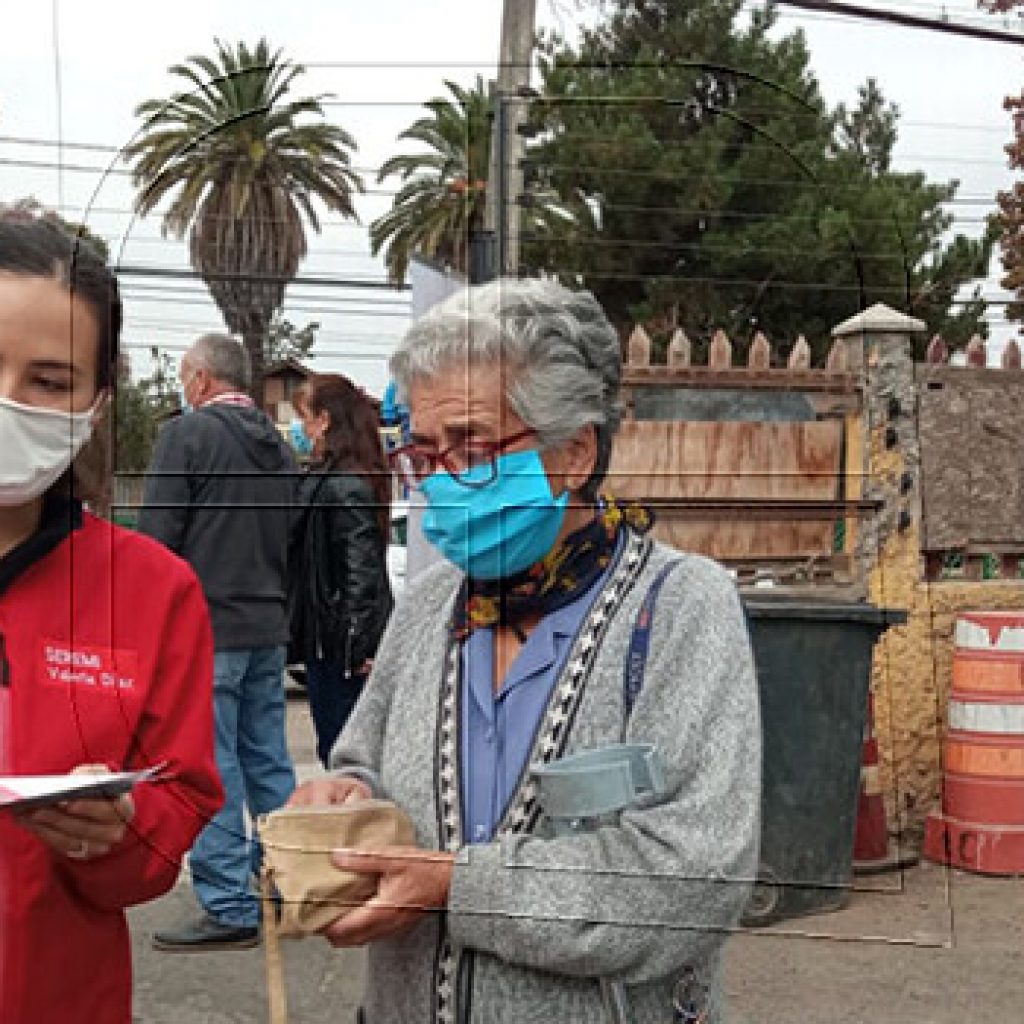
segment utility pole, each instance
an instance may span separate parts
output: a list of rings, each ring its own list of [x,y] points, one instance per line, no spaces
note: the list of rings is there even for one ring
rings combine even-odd
[[[498,70],[485,213],[485,239],[497,249],[491,265],[492,273],[514,275],[518,272],[520,224],[519,210],[516,201],[523,189],[522,155],[524,142],[518,128],[525,122],[526,102],[519,94],[529,86],[535,28],[536,0],[504,0]]]

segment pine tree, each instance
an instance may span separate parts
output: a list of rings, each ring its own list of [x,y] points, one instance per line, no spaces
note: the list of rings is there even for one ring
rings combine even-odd
[[[1019,323],[1024,322],[1024,182],[1017,180],[1009,190],[1000,191],[996,196],[999,209],[998,225],[1000,233],[1001,262],[1005,272],[1001,282],[1004,288],[1013,292],[1016,298],[1006,307],[1006,320]],[[1013,139],[1005,148],[1010,169],[1018,171],[1024,170],[1024,92],[1004,98],[1004,108],[1011,114],[1013,125]],[[1007,13],[1016,10],[1024,16],[1024,0],[982,0],[981,7],[994,13]]]
[[[953,223],[945,206],[956,193],[956,183],[928,183],[924,174],[890,169],[900,116],[873,81],[865,84],[854,107],[829,108],[810,69],[810,55],[802,32],[778,37],[773,9],[747,11],[740,0],[618,0],[605,4],[606,17],[573,45],[554,33],[541,38],[539,50],[544,94],[533,105],[527,170],[533,182],[553,188],[576,217],[572,228],[556,237],[525,234],[524,271],[545,270],[594,291],[623,331],[639,319],[664,338],[678,322],[699,345],[721,326],[743,348],[756,329],[764,330],[782,353],[802,333],[821,358],[834,325],[878,300],[924,319],[956,344],[985,329],[979,292],[964,306],[953,301],[963,285],[985,274],[994,238],[943,240]]]

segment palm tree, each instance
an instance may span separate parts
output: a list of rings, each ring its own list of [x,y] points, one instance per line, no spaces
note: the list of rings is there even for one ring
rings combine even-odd
[[[282,305],[286,284],[294,278],[307,251],[305,223],[319,233],[320,223],[313,199],[345,217],[356,219],[352,196],[364,187],[350,164],[356,141],[341,127],[324,122],[323,95],[288,100],[291,85],[306,69],[288,61],[261,39],[253,50],[241,42],[232,48],[215,39],[216,58],[197,55],[168,69],[187,84],[187,90],[139,104],[135,114],[145,120],[139,136],[125,149],[124,158],[132,164],[138,214],[147,215],[167,196],[171,202],[163,213],[163,232],[181,238],[188,232],[190,263],[208,286],[229,330],[242,336],[253,364],[254,396],[261,401],[265,343],[273,315]]]
[[[371,248],[375,256],[386,243],[385,261],[391,281],[400,285],[404,280],[410,257],[415,253],[436,258],[462,272],[467,270],[470,234],[483,227],[491,137],[491,103],[484,80],[478,75],[474,87],[468,90],[447,79],[444,83],[453,98],[440,97],[423,104],[431,113],[415,121],[397,137],[425,144],[429,150],[391,157],[379,168],[378,183],[397,173],[404,183],[395,196],[391,210],[370,225]]]

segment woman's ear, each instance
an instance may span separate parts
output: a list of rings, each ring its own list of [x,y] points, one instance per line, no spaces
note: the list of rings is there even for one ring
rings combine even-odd
[[[590,423],[565,445],[565,478],[567,489],[574,493],[581,490],[595,470],[597,461],[597,445],[596,428]]]

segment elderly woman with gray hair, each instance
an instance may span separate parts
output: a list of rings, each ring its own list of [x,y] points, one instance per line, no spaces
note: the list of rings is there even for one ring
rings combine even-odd
[[[760,770],[760,727],[752,661],[739,598],[726,571],[706,559],[674,551],[651,540],[644,512],[622,508],[601,491],[619,418],[620,350],[618,338],[592,296],[546,281],[503,281],[464,291],[416,322],[392,359],[392,370],[411,407],[412,441],[393,461],[427,500],[423,531],[447,559],[414,580],[390,623],[363,695],[332,754],[333,774],[300,787],[292,803],[322,805],[383,795],[407,811],[416,825],[419,850],[339,851],[333,857],[337,867],[378,876],[377,896],[338,920],[325,934],[337,946],[369,945],[365,1024],[606,1021],[603,992],[615,986],[634,1024],[722,1020],[718,962],[725,937],[738,921],[756,866]],[[654,745],[663,764],[664,786],[592,830],[554,834],[540,810],[534,768],[623,740]],[[640,654],[641,675],[626,669]]]

